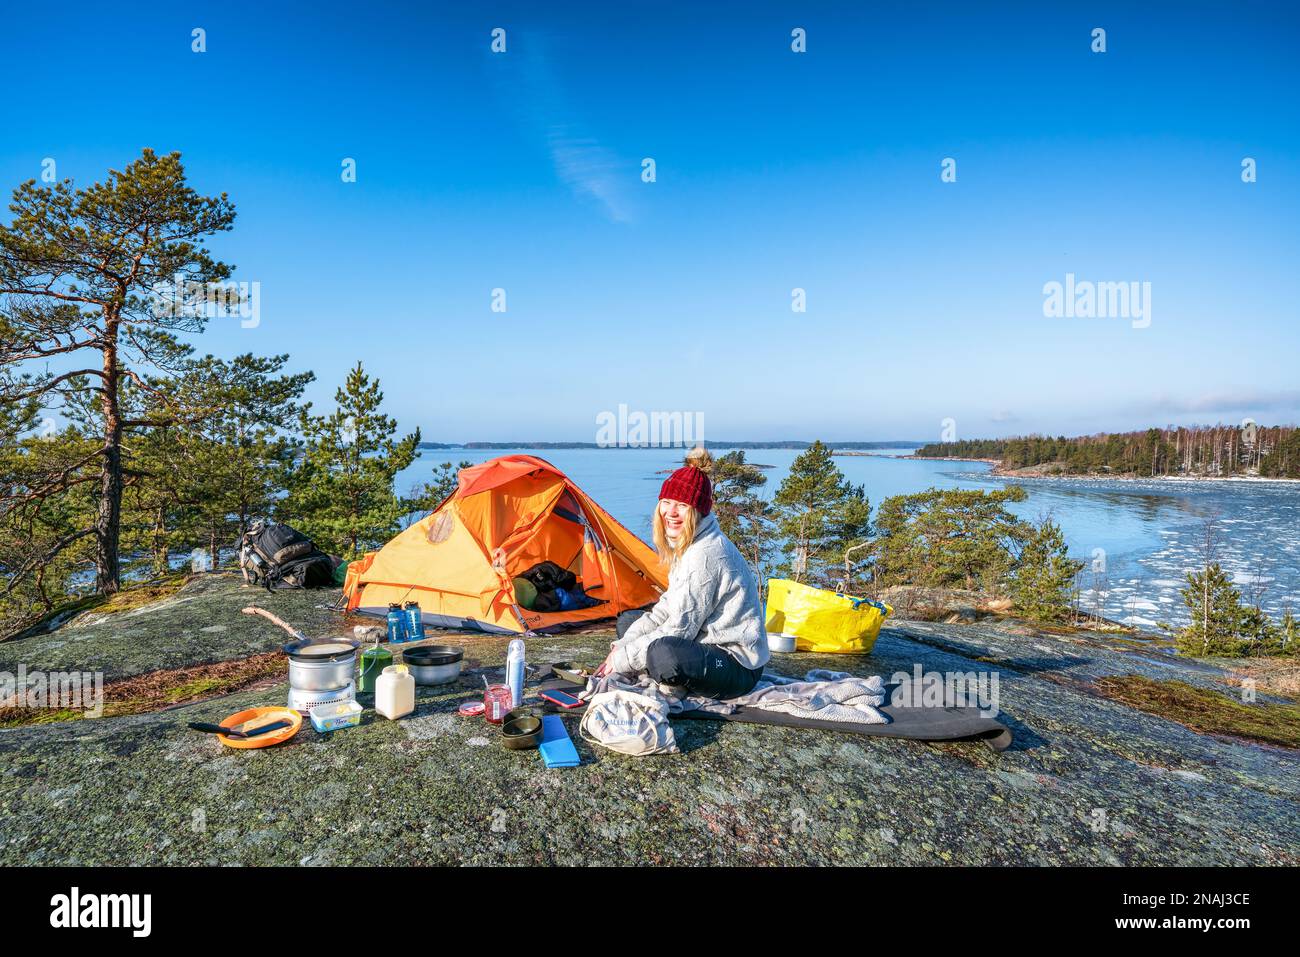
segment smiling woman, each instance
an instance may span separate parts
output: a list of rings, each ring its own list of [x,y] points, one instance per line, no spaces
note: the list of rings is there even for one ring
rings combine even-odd
[[[615,673],[626,676],[645,674],[658,683],[704,697],[725,699],[745,694],[754,688],[770,656],[757,580],[739,551],[724,535],[712,510],[711,457],[703,448],[690,452],[686,463],[664,481],[653,519],[654,540],[662,562],[669,566],[669,587],[653,607],[625,612],[618,619],[618,639],[596,675]]]

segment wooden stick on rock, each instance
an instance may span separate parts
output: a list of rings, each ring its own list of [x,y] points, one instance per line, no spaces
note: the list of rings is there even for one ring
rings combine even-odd
[[[276,615],[262,608],[254,606],[249,606],[241,609],[242,613],[253,615],[257,615],[265,618],[284,630],[296,639],[306,640],[306,636],[302,634]]]

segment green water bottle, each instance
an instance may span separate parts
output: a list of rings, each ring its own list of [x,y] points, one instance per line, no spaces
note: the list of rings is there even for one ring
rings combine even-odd
[[[363,651],[360,657],[359,674],[357,685],[358,692],[369,693],[374,693],[376,680],[386,667],[393,664],[393,655],[385,648],[381,648],[377,643]]]

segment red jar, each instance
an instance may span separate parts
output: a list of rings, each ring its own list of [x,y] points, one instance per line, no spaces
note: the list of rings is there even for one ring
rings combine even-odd
[[[484,695],[484,717],[489,723],[500,724],[506,715],[513,707],[513,697],[510,688],[503,684],[494,684],[487,688]]]

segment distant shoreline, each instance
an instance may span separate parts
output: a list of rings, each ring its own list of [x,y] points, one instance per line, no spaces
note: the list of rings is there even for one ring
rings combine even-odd
[[[876,457],[896,459],[899,458],[911,458],[914,456],[903,456],[882,454],[882,451],[864,451],[853,449],[832,449],[831,454],[835,456],[856,457]]]
[[[1217,481],[1222,482],[1270,483],[1300,484],[1300,479],[1294,478],[1241,475],[1226,476],[1170,474],[1146,475],[1100,472],[1068,473],[1057,471],[1048,471],[1035,467],[1012,469],[1002,469],[1001,460],[988,458],[971,458],[955,456],[929,456],[909,455],[898,458],[931,461],[980,462],[993,466],[988,474],[1002,478],[1097,480],[1195,482]]]
[[[995,466],[995,470],[1001,464],[1001,460],[988,458],[979,458],[955,456],[934,456],[909,455],[898,457],[904,459],[931,461],[977,462],[981,462]]]

